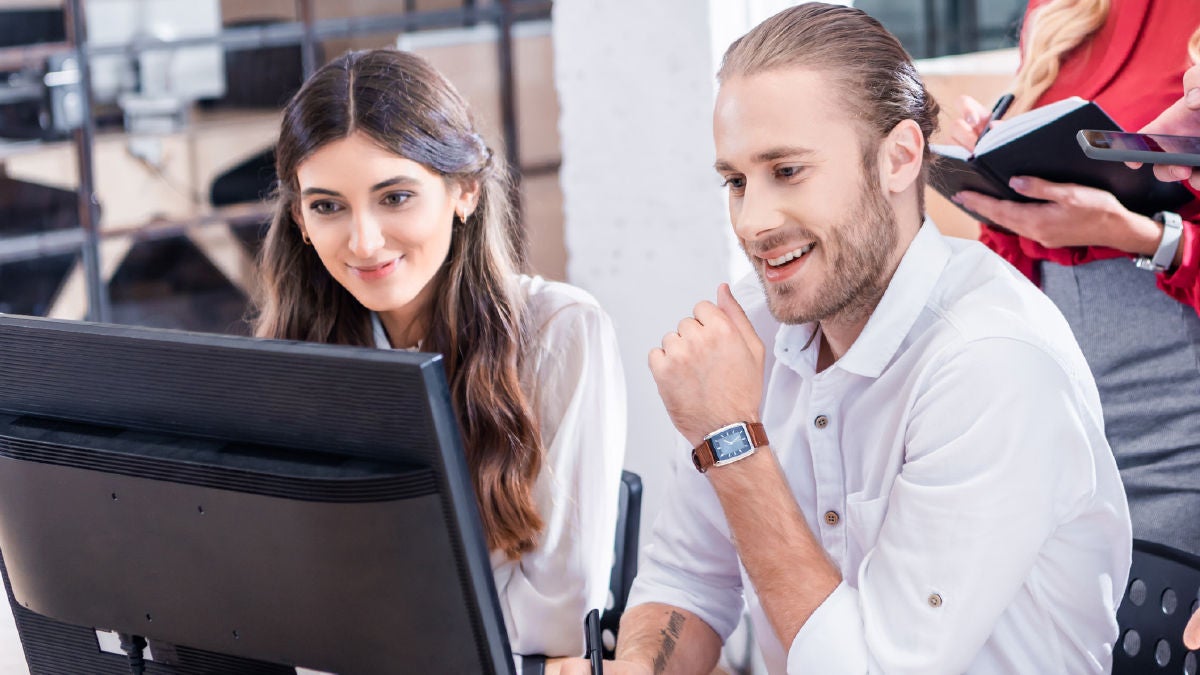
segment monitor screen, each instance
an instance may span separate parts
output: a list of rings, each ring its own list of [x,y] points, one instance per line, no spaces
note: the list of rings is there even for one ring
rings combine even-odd
[[[113,649],[107,632],[141,636],[149,641],[147,673],[290,672],[296,667],[329,673],[412,672],[511,673],[513,668],[481,527],[440,357],[435,355],[0,316],[0,545],[6,585],[32,673],[128,673],[128,660]]]

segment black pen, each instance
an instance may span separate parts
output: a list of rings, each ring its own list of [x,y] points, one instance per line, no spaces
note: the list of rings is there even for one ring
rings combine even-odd
[[[994,106],[988,119],[983,129],[976,140],[976,144],[990,129],[993,122],[1002,118],[1014,100],[1013,93],[1006,93],[999,98]]]
[[[603,656],[601,646],[600,614],[598,609],[592,609],[586,616],[584,620],[586,652],[586,656],[590,661],[592,675],[603,675]]]

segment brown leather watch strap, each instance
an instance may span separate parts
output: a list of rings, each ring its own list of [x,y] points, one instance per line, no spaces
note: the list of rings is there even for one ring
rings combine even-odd
[[[757,448],[769,443],[763,423],[757,422],[745,423],[749,434],[752,447]]]
[[[699,472],[704,473],[709,468],[715,464],[715,457],[707,439],[695,447],[692,452],[692,460],[695,467]]]
[[[697,470],[704,473],[716,463],[716,457],[707,438],[692,450],[692,461]],[[744,424],[747,430],[750,442],[752,448],[756,448],[769,444],[763,423],[758,422],[745,422]]]

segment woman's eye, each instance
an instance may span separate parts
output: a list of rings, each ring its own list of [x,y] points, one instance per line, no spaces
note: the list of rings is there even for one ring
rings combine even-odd
[[[738,191],[744,189],[746,180],[743,176],[731,176],[726,179],[722,185],[722,187],[727,187],[734,191]]]
[[[412,193],[406,192],[394,192],[388,194],[383,197],[382,202],[384,205],[391,206],[399,206],[408,200],[412,195]]]
[[[785,166],[777,168],[776,172],[779,177],[786,178],[791,178],[800,174],[802,170],[802,167],[796,166]]]
[[[310,210],[319,215],[330,215],[341,210],[340,205],[330,201],[316,201],[309,206]]]

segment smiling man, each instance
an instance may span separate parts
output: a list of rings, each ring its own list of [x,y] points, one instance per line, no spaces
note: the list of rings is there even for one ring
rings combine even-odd
[[[814,3],[786,9],[731,45],[722,64],[714,121],[716,168],[728,185],[731,223],[757,274],[730,288],[721,286],[716,303],[701,302],[649,357],[661,396],[691,455],[679,464],[675,488],[654,528],[620,633],[616,660],[605,673],[707,673],[747,604],[770,673],[1107,673],[1117,630],[1114,613],[1125,586],[1131,547],[1128,511],[1113,456],[1106,442],[1096,386],[1067,325],[1053,304],[1011,267],[976,242],[944,238],[923,216],[922,191],[937,108],[898,41],[860,10]]]

